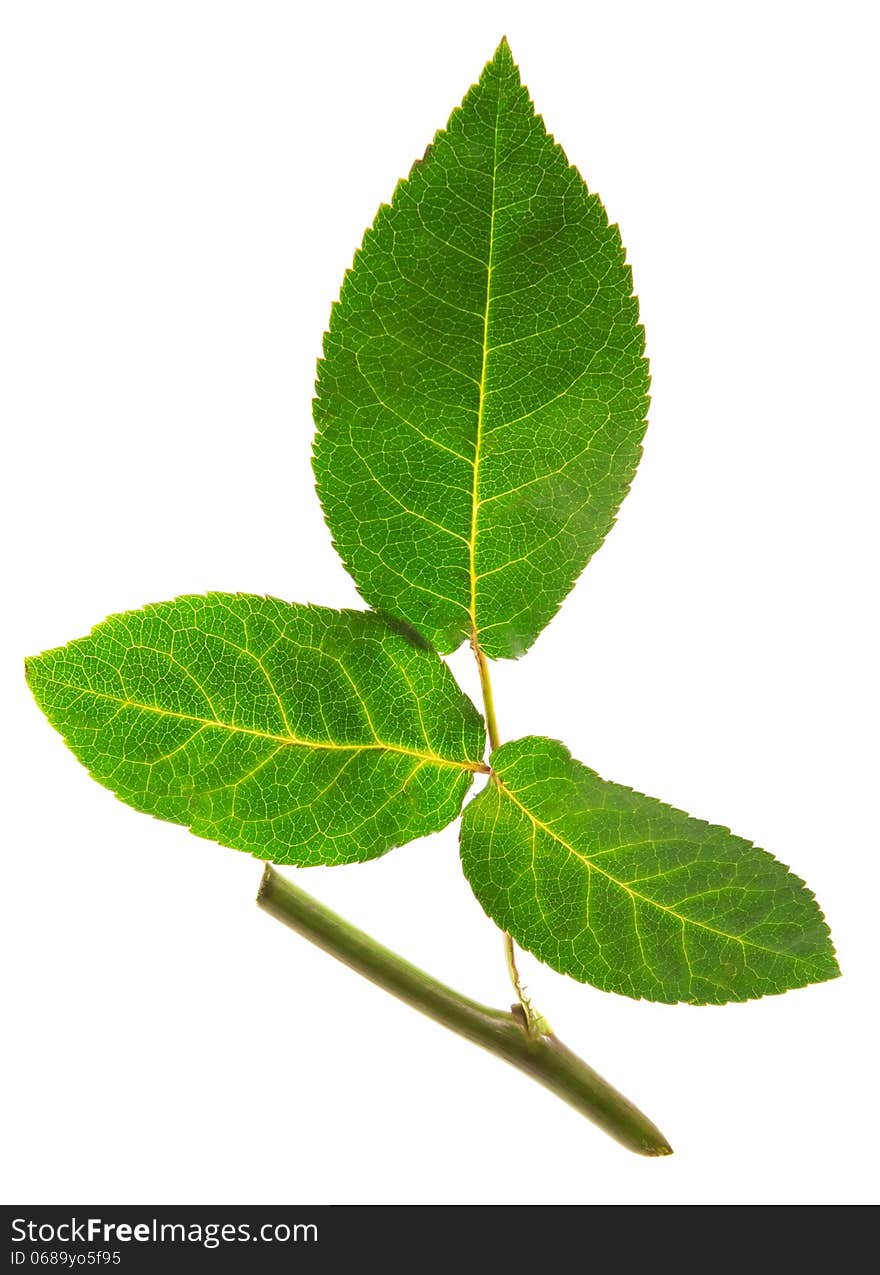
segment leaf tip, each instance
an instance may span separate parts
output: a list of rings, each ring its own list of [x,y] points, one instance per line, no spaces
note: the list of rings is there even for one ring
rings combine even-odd
[[[499,64],[503,62],[507,62],[513,65],[513,54],[507,37],[505,33],[501,38],[493,56],[492,62]]]

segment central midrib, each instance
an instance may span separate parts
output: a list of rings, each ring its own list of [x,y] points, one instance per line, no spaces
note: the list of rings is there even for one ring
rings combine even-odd
[[[632,898],[672,916],[684,926],[695,926],[723,939],[737,941],[744,949],[748,947],[766,954],[796,960],[802,959],[797,954],[764,947],[738,935],[723,932],[703,922],[687,917],[667,906],[636,891],[596,865],[593,861],[570,844],[551,827],[539,819],[516,797],[508,786],[499,778],[496,782],[496,787],[529,818],[533,825],[546,833],[572,855],[585,865],[588,871],[595,871],[627,894]]]
[[[473,644],[477,646],[479,633],[476,614],[476,592],[477,578],[475,558],[479,502],[479,468],[486,389],[486,380],[489,345],[488,337],[491,296],[494,244],[494,231],[496,200],[497,154],[498,129],[500,114],[501,82],[499,78],[497,88],[495,117],[493,135],[493,158],[491,190],[490,220],[486,286],[486,296],[483,320],[482,359],[479,386],[479,397],[473,468],[472,509],[471,528],[468,542],[469,552],[470,600],[469,612],[472,631],[471,636]]]
[[[196,715],[169,710],[61,681],[52,679],[56,684],[118,705],[208,727],[265,739],[277,744],[318,750],[352,752],[369,751],[386,751],[400,754],[435,764],[478,773],[489,773],[489,767],[482,762],[460,761],[381,741],[359,744],[339,744],[327,741],[316,741],[301,739],[292,735],[280,735],[224,722],[216,718],[203,718]]]

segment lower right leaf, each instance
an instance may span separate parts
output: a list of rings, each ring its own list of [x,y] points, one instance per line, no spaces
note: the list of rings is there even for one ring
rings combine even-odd
[[[834,978],[840,974],[828,928],[811,891],[779,861],[726,829],[693,818],[657,800],[605,780],[573,758],[563,744],[539,736],[502,745],[491,757],[492,778],[464,812],[461,836],[462,868],[485,912],[524,948],[558,971],[605,990],[656,1001],[700,1004],[742,1001]]]

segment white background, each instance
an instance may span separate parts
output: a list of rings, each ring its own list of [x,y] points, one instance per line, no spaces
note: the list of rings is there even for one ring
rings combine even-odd
[[[876,1199],[877,695],[877,199],[874,5],[846,3],[331,3],[22,3],[5,3],[0,43],[5,573],[3,748],[3,1197],[7,1202],[852,1203]],[[833,925],[845,978],[784,996],[722,1009],[658,1006],[603,994],[523,960],[531,993],[561,1035],[657,1119],[678,1153],[660,1162],[633,1157],[529,1081],[379,992],[256,910],[258,862],[132,812],[89,780],[30,701],[20,658],[84,633],[105,614],[194,590],[246,590],[339,606],[359,601],[330,547],[308,468],[312,375],[328,310],[363,229],[480,70],[504,30],[545,120],[620,224],[634,269],[653,367],[653,403],[644,461],[618,525],[558,617],[524,660],[495,667],[502,735],[551,734],[604,774],[752,836],[809,880]],[[502,1005],[509,999],[501,943],[459,873],[454,828],[367,865],[303,873],[307,888],[411,959],[476,997]],[[452,662],[473,694],[475,676],[464,652]]]

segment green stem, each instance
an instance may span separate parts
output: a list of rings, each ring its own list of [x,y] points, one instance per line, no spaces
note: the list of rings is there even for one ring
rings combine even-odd
[[[550,1033],[531,1035],[518,1005],[511,1013],[486,1007],[454,991],[384,947],[322,905],[267,865],[256,901],[262,909],[385,990],[436,1021],[516,1067],[535,1079],[631,1150],[646,1156],[670,1155],[672,1150],[664,1137],[646,1116]]]
[[[472,630],[471,645],[478,666],[490,747],[493,752],[500,746],[500,739],[495,711],[493,694],[487,658],[479,645],[476,630]]]
[[[510,934],[505,932],[503,936],[509,977],[517,997],[520,1008],[524,1016],[528,1032],[535,1037],[552,1034],[550,1026],[546,1018],[535,1009],[521,979],[517,965],[514,940]]]
[[[500,737],[497,722],[488,659],[479,644],[477,628],[474,623],[471,633],[471,645],[478,667],[490,748],[494,752],[500,745]],[[546,1021],[535,1009],[525,992],[517,969],[514,941],[510,933],[504,932],[505,953],[508,973],[530,1034],[537,1037],[550,1031]]]

